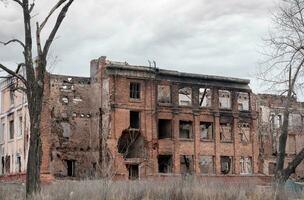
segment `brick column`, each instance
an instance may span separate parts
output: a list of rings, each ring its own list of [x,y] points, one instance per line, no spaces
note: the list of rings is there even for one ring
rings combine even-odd
[[[199,158],[200,136],[200,120],[199,113],[195,113],[194,116],[194,129],[193,127],[194,133],[194,171],[197,175],[198,174],[200,173],[199,164]]]
[[[258,173],[258,164],[259,148],[258,142],[257,129],[257,121],[256,116],[253,116],[252,120],[251,129],[252,143],[252,161],[253,173]]]
[[[179,122],[178,118],[176,114],[173,114],[172,124],[173,138],[174,147],[173,158],[173,172],[179,174],[180,172],[180,166],[179,149]]]
[[[233,128],[232,132],[233,136],[234,156],[233,165],[234,163],[234,173],[236,174],[240,174],[240,147],[239,149],[240,143],[240,138],[238,124],[238,116],[236,113],[233,117]]]
[[[215,151],[215,173],[216,175],[220,175],[221,174],[221,170],[220,159],[219,149],[218,149],[220,145],[220,116],[218,112],[214,117],[214,131]]]

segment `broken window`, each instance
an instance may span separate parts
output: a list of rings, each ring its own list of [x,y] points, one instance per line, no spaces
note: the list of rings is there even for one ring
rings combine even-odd
[[[172,171],[172,155],[159,155],[158,158],[158,165],[159,173],[171,173]]]
[[[252,174],[252,158],[250,157],[246,157],[242,156],[240,159],[240,174]]]
[[[179,89],[179,105],[184,106],[191,106],[192,104],[192,88],[188,87],[184,87],[184,88]]]
[[[130,98],[135,99],[140,99],[140,83],[136,82],[130,82]]]
[[[199,103],[200,107],[211,107],[212,96],[211,89],[207,88],[200,88],[199,91]]]
[[[139,179],[139,165],[137,164],[128,164],[127,166],[129,173],[129,179],[131,180],[135,180]]]
[[[249,110],[249,95],[248,93],[240,92],[238,94],[238,110],[242,111],[245,110]]]
[[[21,173],[21,157],[18,153],[16,159],[18,173]]]
[[[144,157],[145,153],[145,149],[144,138],[143,138],[138,130],[133,130],[127,129],[125,130],[124,130],[120,138],[119,137],[117,148],[118,148],[118,152],[122,154],[124,158],[140,158]]]
[[[75,165],[76,161],[74,160],[66,160],[67,170],[67,176],[72,177],[76,176],[75,175]]]
[[[9,139],[14,139],[14,120],[10,120],[9,123]]]
[[[249,143],[250,141],[250,127],[249,123],[240,123],[238,124],[240,136],[241,138],[241,142],[244,143]]]
[[[220,157],[221,169],[221,173],[224,174],[231,174],[232,172],[232,157],[226,156],[222,156]]]
[[[224,90],[219,90],[219,108],[226,109],[230,109],[231,107],[231,95],[230,91]]]
[[[200,122],[200,123],[201,139],[204,140],[213,140],[213,123],[209,122]]]
[[[130,111],[130,128],[133,129],[139,129],[140,127],[140,116],[139,112],[135,111]]]
[[[167,138],[171,138],[172,127],[171,120],[161,119],[159,119],[158,122],[158,138],[161,139]]]
[[[193,137],[192,122],[190,121],[180,121],[179,124],[179,134],[180,138],[192,139]]]
[[[171,90],[170,86],[164,85],[158,85],[158,102],[161,103],[171,103]]]
[[[222,142],[230,142],[233,140],[232,129],[232,125],[231,127],[232,122],[232,118],[226,118],[224,117],[220,119],[220,138]]]
[[[181,155],[180,158],[180,172],[183,174],[190,174],[194,172],[194,165],[193,156],[191,155]]]
[[[214,156],[200,156],[200,170],[201,174],[214,174]]]
[[[276,170],[276,163],[270,162],[268,165],[268,171],[269,175],[274,175]]]

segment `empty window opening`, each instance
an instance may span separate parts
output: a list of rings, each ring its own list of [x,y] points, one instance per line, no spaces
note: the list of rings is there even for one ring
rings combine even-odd
[[[211,107],[211,103],[212,97],[211,89],[207,88],[200,88],[199,91],[199,103],[200,107]]]
[[[221,167],[221,173],[224,174],[231,174],[232,172],[232,157],[226,156],[222,156],[220,157]]]
[[[222,142],[231,142],[233,140],[232,133],[232,128],[230,123],[220,123],[220,138]]]
[[[159,119],[158,124],[158,138],[161,139],[167,138],[171,138],[172,126],[171,120],[161,119]]]
[[[67,170],[67,176],[71,177],[75,177],[75,165],[76,161],[74,160],[66,160]]]
[[[249,95],[248,93],[240,92],[238,94],[238,110],[242,111],[247,110],[249,110]]]
[[[139,112],[134,111],[130,111],[130,128],[133,129],[139,129],[140,125],[140,116]]]
[[[204,140],[213,140],[213,123],[209,122],[200,122],[200,123],[201,139]]]
[[[201,174],[214,174],[214,156],[200,156],[200,170]]]
[[[16,158],[17,166],[18,173],[21,173],[21,156],[19,155],[18,154]]]
[[[226,109],[230,109],[231,107],[231,95],[230,91],[224,90],[219,90],[219,108]]]
[[[140,99],[140,83],[136,82],[131,82],[130,85],[130,98],[135,99]]]
[[[62,97],[61,99],[64,104],[68,104],[69,102],[69,101],[68,97]]]
[[[5,157],[2,156],[1,159],[1,174],[4,174],[5,172]]]
[[[172,155],[159,155],[158,158],[158,165],[159,173],[172,173]]]
[[[124,158],[140,158],[144,157],[145,153],[145,148],[144,139],[141,135],[139,131],[126,129],[128,130],[124,130],[120,138],[119,137],[117,148],[118,148],[118,152],[122,154]]]
[[[5,173],[10,173],[11,169],[11,156],[6,156],[5,159]]]
[[[250,143],[250,124],[248,123],[239,123],[238,126],[241,139],[241,142],[247,144],[245,143]]]
[[[268,164],[268,171],[269,175],[274,175],[276,170],[276,163],[271,162],[271,163]]]
[[[179,89],[179,105],[184,106],[191,106],[192,104],[192,88],[188,87],[184,87],[184,88]]]
[[[69,138],[71,135],[71,128],[69,123],[65,122],[61,122],[60,124],[61,124],[63,132],[63,137],[65,138]]]
[[[12,121],[9,121],[9,137],[10,135],[9,139],[14,139],[14,120],[10,120]]]
[[[192,174],[194,171],[194,167],[193,163],[194,165],[193,156],[191,155],[181,155],[180,158],[180,172],[183,174]]]
[[[131,164],[127,165],[127,166],[129,174],[129,179],[131,180],[135,180],[139,179],[139,165],[137,164]]]
[[[240,174],[252,174],[252,158],[250,157],[246,157],[242,156],[240,159]]]
[[[283,121],[282,116],[280,113],[279,115],[275,116],[274,123],[274,127],[276,128],[280,128],[282,125],[282,121],[283,123],[282,119]]]
[[[158,85],[158,102],[161,103],[171,103],[171,90],[170,86],[164,85]]]
[[[193,137],[192,122],[190,121],[180,121],[179,124],[179,134],[180,138],[192,139]]]

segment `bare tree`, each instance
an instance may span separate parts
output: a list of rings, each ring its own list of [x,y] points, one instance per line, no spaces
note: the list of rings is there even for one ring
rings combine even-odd
[[[279,6],[277,11],[273,17],[273,30],[266,42],[270,50],[267,54],[270,59],[265,62],[266,66],[258,78],[269,83],[270,83],[272,89],[279,91],[281,95],[285,95],[287,99],[285,106],[284,104],[283,122],[280,134],[275,178],[278,186],[283,186],[283,185],[292,173],[294,173],[297,166],[301,163],[304,158],[304,147],[284,169],[285,154],[288,131],[290,110],[292,99],[295,98],[303,85],[304,71],[304,4],[304,0],[283,0]]]
[[[13,39],[6,42],[0,42],[4,45],[8,45],[12,43],[17,43],[23,48],[24,62],[17,65],[17,70],[14,70],[10,67],[0,64],[0,68],[9,74],[9,77],[13,77],[21,81],[23,83],[17,89],[21,90],[27,94],[28,105],[30,120],[30,143],[27,167],[26,186],[26,191],[27,197],[40,190],[40,171],[42,152],[42,148],[40,134],[40,123],[44,89],[44,82],[46,71],[47,61],[47,57],[49,50],[58,30],[62,23],[70,6],[74,0],[58,0],[56,4],[51,8],[46,17],[41,23],[36,22],[36,31],[35,29],[36,44],[32,45],[32,12],[35,6],[35,0],[30,1],[28,0],[0,0],[5,3],[14,2],[19,6],[23,13],[24,33],[25,40]],[[46,39],[44,44],[41,43],[41,33],[47,25],[50,18],[56,13],[54,12],[60,9],[56,21]],[[24,67],[25,71],[25,77],[18,73],[20,67]],[[33,45],[37,52],[37,56],[35,60],[33,57]],[[36,62],[36,66],[35,68],[34,62]]]

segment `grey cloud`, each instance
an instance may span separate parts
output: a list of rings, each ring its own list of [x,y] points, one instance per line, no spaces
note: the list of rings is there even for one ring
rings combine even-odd
[[[262,38],[267,32],[270,21],[269,10],[273,9],[277,0],[231,0],[227,1],[219,0],[210,1],[206,0],[156,0],[152,1],[144,0],[134,0],[130,1],[120,0],[88,0],[84,1],[76,1],[70,10],[54,44],[51,51],[52,57],[58,56],[59,60],[54,67],[54,72],[75,75],[89,75],[89,61],[102,55],[106,55],[109,59],[127,61],[131,64],[147,65],[147,60],[156,60],[159,67],[197,73],[224,75],[245,78],[252,77],[259,58],[258,48]],[[17,6],[10,5],[6,8],[0,5],[0,38],[8,39],[12,37],[22,37],[22,21],[19,15]],[[14,47],[6,48],[0,47],[0,62],[13,63],[21,59],[20,54]],[[33,19],[40,21],[46,15],[45,8],[50,8],[55,1],[39,0],[35,11],[38,15]]]

